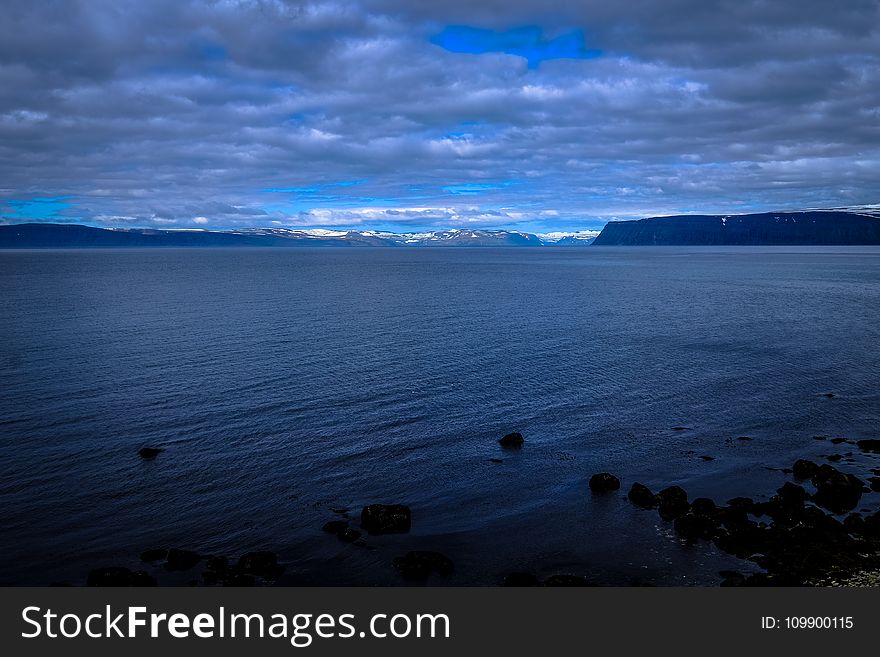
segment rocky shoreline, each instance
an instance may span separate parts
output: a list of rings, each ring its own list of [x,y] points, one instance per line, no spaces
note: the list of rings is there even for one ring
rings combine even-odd
[[[844,455],[827,454],[825,464],[800,458],[783,471],[789,479],[770,498],[760,502],[748,497],[736,497],[719,504],[705,496],[691,499],[685,489],[673,484],[655,492],[640,482],[630,483],[625,498],[628,503],[647,512],[657,512],[661,522],[670,526],[677,539],[687,544],[710,543],[722,552],[752,563],[762,572],[743,573],[729,569],[719,572],[720,586],[880,586],[880,511],[861,506],[863,494],[880,490],[880,468],[865,468],[864,478],[834,467]],[[277,584],[285,569],[274,552],[265,551],[248,552],[235,559],[178,548],[151,548],[141,553],[142,570],[115,566],[93,569],[86,578],[87,586],[157,586],[162,573],[187,574],[189,586],[257,586]],[[347,507],[330,509],[336,517],[326,521],[320,530],[342,542],[363,549],[374,549],[369,537],[409,533],[414,515],[406,504],[375,504],[363,507],[356,521]],[[448,556],[430,549],[412,549],[389,559],[388,568],[398,573],[400,584],[444,584],[454,571],[454,563]],[[584,576],[563,572],[553,573],[540,578],[531,572],[509,572],[499,577],[498,586],[591,586],[597,584]],[[600,497],[618,494],[623,482],[612,473],[600,472],[588,478],[589,495]],[[858,448],[858,454],[873,458],[880,454],[880,439],[852,441],[836,437],[828,442],[835,445],[850,444]],[[497,441],[504,450],[521,450],[526,439],[515,431]],[[139,457],[152,460],[164,450],[157,448],[141,448]],[[855,462],[852,451],[844,456],[850,464]]]

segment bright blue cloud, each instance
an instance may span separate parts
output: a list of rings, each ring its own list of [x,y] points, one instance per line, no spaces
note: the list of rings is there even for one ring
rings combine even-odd
[[[451,52],[475,54],[498,52],[522,57],[527,60],[529,68],[535,68],[544,60],[565,58],[574,59],[588,59],[600,57],[602,50],[585,48],[585,36],[583,30],[576,30],[551,38],[545,36],[542,28],[535,26],[528,26],[500,32],[496,31],[465,26],[448,26],[441,32],[431,38],[431,42]]]
[[[71,203],[65,202],[74,196],[58,196],[56,197],[35,197],[28,199],[10,199],[5,202],[11,208],[11,212],[4,212],[2,216],[7,219],[26,220],[36,220],[71,219],[62,212],[71,207]]]

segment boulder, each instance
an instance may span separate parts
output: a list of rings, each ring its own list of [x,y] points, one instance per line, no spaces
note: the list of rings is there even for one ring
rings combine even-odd
[[[793,474],[795,478],[802,480],[811,479],[816,473],[819,467],[815,462],[803,459],[798,459],[793,466]]]
[[[138,450],[138,454],[142,459],[147,460],[151,460],[157,457],[164,450],[161,448],[147,447],[143,447]]]
[[[717,512],[717,507],[713,500],[706,498],[695,498],[691,504],[691,513],[700,516],[712,516]]]
[[[337,534],[337,538],[341,541],[348,543],[353,543],[358,540],[362,536],[361,532],[353,528],[347,527]]]
[[[151,562],[162,561],[167,558],[168,550],[163,548],[157,548],[155,549],[150,549],[146,550],[139,555],[142,562]]]
[[[507,448],[521,448],[524,442],[524,438],[522,434],[518,432],[513,432],[504,436],[500,439],[498,441],[501,446]]]
[[[659,515],[665,520],[672,520],[687,513],[689,509],[689,505],[686,492],[680,486],[671,486],[662,490],[657,494]]]
[[[195,566],[201,560],[201,556],[193,551],[173,548],[169,550],[166,558],[165,569],[169,571],[185,571]]]
[[[408,506],[400,504],[387,505],[383,504],[372,504],[363,508],[361,515],[361,527],[372,535],[399,533],[405,533],[409,531],[411,526],[411,512]]]
[[[620,488],[620,480],[615,476],[609,473],[604,472],[602,473],[594,474],[589,481],[589,487],[593,492],[602,493],[617,490]]]
[[[239,573],[249,575],[260,577],[264,579],[273,580],[277,579],[283,571],[283,567],[277,563],[277,555],[269,551],[257,551],[244,554],[238,559],[237,569]]]
[[[861,498],[865,483],[853,475],[840,472],[830,466],[822,465],[812,480],[817,491],[812,498],[815,503],[835,513],[842,513],[853,510],[858,504]]]
[[[322,527],[322,531],[334,535],[338,535],[344,531],[348,528],[348,522],[343,520],[335,520],[326,522]]]
[[[674,528],[677,533],[687,540],[692,542],[700,539],[707,540],[711,540],[714,536],[718,528],[716,521],[708,516],[691,513],[687,513],[678,517],[674,521]]]
[[[777,490],[778,496],[781,502],[788,506],[798,507],[803,506],[804,502],[808,499],[808,493],[803,487],[789,482],[786,482],[782,487]]]
[[[632,503],[640,508],[649,509],[656,507],[658,503],[657,496],[652,493],[648,487],[637,482],[632,484],[627,496]]]
[[[880,439],[864,439],[856,441],[856,444],[861,450],[874,453],[880,453]]]

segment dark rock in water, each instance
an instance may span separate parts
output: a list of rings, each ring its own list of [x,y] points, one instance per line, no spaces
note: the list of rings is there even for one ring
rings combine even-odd
[[[746,497],[736,497],[727,501],[727,506],[731,508],[743,510],[750,513],[756,503],[750,498]]]
[[[865,526],[865,519],[860,513],[851,513],[843,520],[843,525],[847,532],[851,534],[860,534],[864,532]]]
[[[499,443],[502,447],[511,448],[517,448],[522,446],[524,442],[524,438],[522,434],[518,432],[512,432],[499,439]]]
[[[812,479],[812,483],[818,489],[812,499],[815,503],[835,513],[842,513],[853,509],[859,504],[865,483],[853,475],[842,473],[831,466],[822,465]]]
[[[793,470],[793,475],[798,479],[804,480],[812,478],[816,473],[819,467],[815,462],[803,459],[799,459],[794,463]]]
[[[711,516],[715,514],[717,510],[717,507],[713,500],[706,498],[695,498],[691,504],[691,512],[696,515],[707,516]]]
[[[393,565],[406,580],[424,580],[433,572],[445,577],[452,574],[454,567],[451,560],[438,552],[428,551],[410,551],[405,556],[394,559]]]
[[[822,395],[823,396],[827,398],[833,398],[836,396],[835,393],[831,392],[824,392],[826,393],[821,393]]]
[[[195,566],[201,560],[201,556],[193,551],[173,548],[169,550],[166,558],[165,569],[171,571],[185,571]]]
[[[690,427],[682,426],[675,426],[671,427],[671,430],[676,431],[681,431],[690,430]]]
[[[802,487],[787,481],[782,487],[777,490],[778,496],[783,503],[790,506],[802,506],[808,497],[807,491]]]
[[[732,507],[723,507],[718,509],[715,514],[716,520],[726,528],[731,531],[736,531],[757,525],[748,518],[748,511],[744,508]]]
[[[330,509],[332,513],[343,515],[349,513],[350,509],[342,507],[343,508],[332,508]]]
[[[223,556],[212,556],[207,558],[206,559],[206,568],[208,571],[220,574],[229,571],[229,561],[227,557]]]
[[[671,486],[662,490],[657,494],[659,514],[665,520],[672,520],[687,513],[689,509],[689,505],[686,492],[680,486]]]
[[[168,550],[163,548],[156,549],[149,549],[141,553],[140,558],[142,562],[153,562],[165,560],[167,558]]]
[[[838,462],[842,460],[843,456],[840,454],[833,454],[826,457],[826,459],[830,462]]]
[[[517,572],[506,575],[502,585],[505,587],[535,587],[540,586],[540,581],[534,574]]]
[[[701,455],[700,458],[701,460],[706,461],[711,461],[715,460],[715,457],[708,455]]]
[[[543,581],[543,586],[548,587],[584,587],[593,586],[586,577],[568,574],[553,574]]]
[[[121,567],[106,567],[90,571],[87,580],[87,586],[92,587],[152,587],[157,585],[156,580],[144,571],[132,571],[127,568]]]
[[[859,440],[855,443],[861,450],[874,453],[880,453],[880,439],[862,439],[864,440]]]
[[[411,512],[408,506],[397,504],[390,505],[378,504],[372,504],[363,508],[361,516],[361,527],[372,535],[399,533],[405,533],[409,531],[411,526]]]
[[[716,521],[709,516],[687,513],[676,518],[673,525],[676,532],[688,541],[695,541],[699,539],[709,540],[713,538],[718,528]]]
[[[749,436],[741,436],[737,437],[737,440],[742,441],[749,441],[753,440],[753,438]]]
[[[138,450],[138,454],[142,459],[147,460],[151,460],[157,457],[164,450],[161,448],[143,447]]]
[[[328,533],[335,535],[338,535],[344,531],[348,528],[348,522],[343,520],[335,520],[326,522],[322,527],[322,531]]]
[[[276,553],[268,551],[257,551],[244,554],[240,557],[237,565],[237,569],[240,573],[260,577],[264,579],[273,580],[277,579],[283,571],[283,567],[278,565]]]
[[[495,458],[491,458],[487,460],[489,461],[489,462],[497,464],[503,463],[503,459]]]
[[[869,478],[870,489],[875,492],[880,492],[880,477],[875,476]]]
[[[640,483],[636,482],[631,487],[627,497],[633,504],[641,508],[648,509],[656,507],[658,502],[657,497],[652,493],[648,487]]]
[[[864,533],[866,536],[870,536],[876,538],[880,538],[880,511],[879,511],[865,518]]]
[[[612,474],[603,472],[603,473],[594,474],[589,481],[589,486],[592,491],[600,493],[618,490],[620,487],[620,480]]]
[[[822,441],[827,440],[827,436],[821,435],[817,435],[812,437],[813,440],[818,440]]]
[[[840,437],[835,437],[830,440],[831,443],[836,445],[839,444],[848,442],[846,438]]]
[[[351,528],[346,528],[337,534],[338,539],[343,542],[352,543],[358,540],[361,536],[361,532],[355,529]]]

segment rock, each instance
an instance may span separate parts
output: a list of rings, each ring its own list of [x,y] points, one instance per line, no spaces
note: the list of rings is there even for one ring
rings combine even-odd
[[[148,549],[141,553],[140,560],[144,562],[151,562],[162,561],[167,558],[168,550],[163,548],[159,548],[155,549]]]
[[[689,506],[686,492],[680,486],[671,486],[662,490],[657,494],[659,515],[665,520],[672,520],[688,512]]]
[[[522,434],[518,432],[512,432],[499,439],[499,443],[502,447],[509,448],[521,448],[524,442],[524,438]]]
[[[404,556],[393,559],[393,565],[406,580],[425,580],[432,572],[447,577],[452,574],[454,567],[451,560],[438,552],[430,551],[410,551]]]
[[[337,538],[341,541],[348,543],[353,543],[358,540],[362,536],[361,532],[355,529],[347,527],[342,531],[337,534]]]
[[[860,534],[864,532],[865,526],[865,519],[860,513],[852,513],[847,515],[843,522],[843,525],[847,532],[851,534]]]
[[[876,538],[880,538],[880,510],[872,515],[865,518],[864,530],[865,536],[871,536]]]
[[[195,566],[201,560],[201,556],[193,551],[173,548],[169,550],[166,558],[165,569],[169,571],[185,571]]]
[[[865,483],[853,475],[842,473],[831,466],[821,465],[812,479],[812,483],[818,489],[812,498],[815,503],[835,513],[841,513],[852,510],[858,505]]]
[[[372,535],[399,533],[405,533],[409,531],[411,526],[411,512],[409,507],[401,504],[386,505],[382,504],[372,504],[363,508],[361,515],[361,527]]]
[[[592,585],[585,577],[568,574],[554,574],[543,581],[543,586],[548,587],[587,587]]]
[[[875,453],[880,453],[880,439],[863,439],[857,441],[856,444],[858,448],[864,451]]]
[[[820,394],[823,394],[821,395],[827,398],[833,398],[836,396],[835,393],[831,392],[825,392]]]
[[[676,532],[688,541],[695,541],[699,539],[710,540],[715,535],[717,528],[715,520],[708,516],[687,513],[676,518],[673,525]]]
[[[737,439],[737,440],[742,441],[751,441],[752,439],[752,437],[748,436],[739,436]]]
[[[833,454],[826,457],[826,459],[830,462],[838,462],[842,460],[843,456],[840,454]]]
[[[880,477],[875,476],[868,479],[870,488],[873,492],[880,492]]]
[[[803,506],[804,502],[808,499],[808,492],[802,487],[787,481],[777,492],[781,502],[789,506]]]
[[[652,493],[648,487],[637,482],[632,484],[627,496],[632,503],[640,508],[649,509],[656,507],[658,503],[657,497]]]
[[[847,442],[847,439],[842,437],[835,437],[830,440],[831,443],[836,445],[839,444]]]
[[[603,472],[603,473],[594,474],[589,481],[589,487],[593,492],[602,493],[617,490],[620,488],[620,480],[612,474]]]
[[[734,509],[738,509],[750,512],[754,507],[755,503],[752,498],[744,497],[738,497],[730,499],[726,502],[727,506]]]
[[[334,535],[338,535],[344,531],[348,528],[348,522],[343,520],[335,520],[326,522],[322,527],[322,531]]]
[[[227,557],[223,556],[213,556],[206,558],[206,568],[208,571],[220,574],[227,572],[229,569],[229,561]]]
[[[711,516],[715,514],[717,510],[717,507],[713,500],[706,498],[695,498],[691,504],[691,512],[696,515],[703,516]]]
[[[497,464],[503,463],[503,459],[495,458],[491,458],[487,460],[489,461],[489,462]]]
[[[699,458],[704,461],[711,461],[715,460],[715,457],[708,455],[701,455]]]
[[[793,474],[796,479],[806,480],[812,478],[816,473],[819,467],[815,462],[803,459],[799,459],[794,463],[793,470]]]
[[[690,430],[690,428],[685,426],[675,426],[671,427],[671,430],[676,431],[681,431]]]
[[[151,460],[157,457],[165,449],[159,448],[147,447],[143,447],[138,450],[138,454],[142,459],[147,460]]]
[[[90,571],[87,578],[87,586],[92,587],[152,587],[157,585],[156,580],[144,571],[132,571],[127,568],[121,567],[105,567]]]
[[[279,566],[277,562],[277,557],[275,553],[268,551],[257,551],[244,554],[240,557],[237,565],[237,569],[239,573],[260,577],[264,579],[273,580],[277,579],[283,571],[283,567]]]
[[[515,572],[505,576],[502,586],[507,587],[535,587],[540,586],[540,581],[536,576],[530,573]]]
[[[337,514],[341,515],[345,515],[349,513],[350,509],[343,507],[339,507],[341,508],[330,508],[331,512]]]

